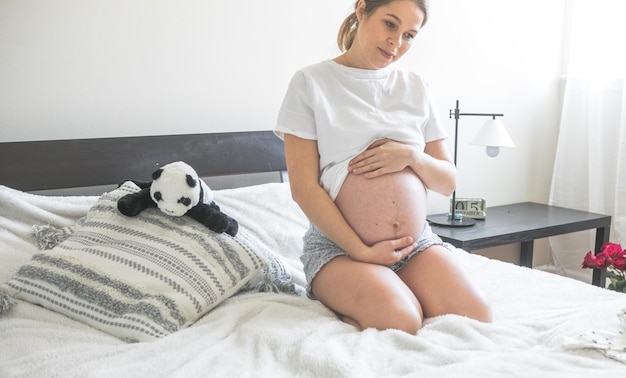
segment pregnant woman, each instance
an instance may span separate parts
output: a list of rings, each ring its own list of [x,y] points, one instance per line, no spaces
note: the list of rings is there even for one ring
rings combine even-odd
[[[439,120],[429,88],[420,76],[392,65],[405,54],[427,19],[428,7],[424,0],[357,0],[354,13],[346,18],[339,31],[338,43],[343,55],[302,69],[293,76],[281,107],[275,132],[284,142],[292,196],[312,223],[305,236],[302,260],[308,283],[309,294],[337,313],[342,320],[359,328],[396,329],[415,334],[426,318],[446,314],[458,314],[486,322],[491,320],[491,311],[482,294],[425,221],[427,206],[427,189],[448,195],[455,190],[456,171],[444,142],[446,135]]]

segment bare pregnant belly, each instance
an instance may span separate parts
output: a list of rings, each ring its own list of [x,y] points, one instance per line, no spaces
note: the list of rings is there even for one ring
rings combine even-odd
[[[335,201],[342,214],[364,243],[372,245],[379,241],[411,236],[417,241],[423,229],[427,210],[426,201],[426,191],[422,182],[409,167],[405,170],[371,179],[367,179],[362,176],[349,174],[344,183]]]

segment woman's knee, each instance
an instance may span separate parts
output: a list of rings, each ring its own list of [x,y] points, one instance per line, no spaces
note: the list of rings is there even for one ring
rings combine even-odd
[[[482,322],[489,323],[492,321],[493,317],[491,306],[482,298],[477,298],[476,302],[473,307],[469,309],[468,317],[469,317]]]
[[[413,294],[407,290],[381,290],[378,295],[374,295],[370,302],[360,308],[360,313],[355,314],[355,318],[362,328],[375,328],[380,330],[393,329],[404,331],[410,334],[414,334],[422,327],[423,321],[423,312],[419,303]]]
[[[365,312],[356,314],[352,317],[341,315],[340,318],[345,322],[354,326],[360,330],[370,328],[374,328],[380,330],[396,329],[411,334],[415,334],[421,328],[423,323],[420,311],[412,311],[406,308],[400,308],[386,307],[383,316],[373,316],[373,314]]]
[[[388,309],[389,326],[386,329],[395,329],[403,331],[410,334],[415,334],[423,326],[423,315],[419,306],[413,306],[409,307],[405,306]]]

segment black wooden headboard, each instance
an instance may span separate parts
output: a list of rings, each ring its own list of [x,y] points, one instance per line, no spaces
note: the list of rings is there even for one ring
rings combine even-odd
[[[201,177],[280,171],[286,171],[283,142],[270,131],[220,133],[131,137],[0,143],[0,184],[24,191],[40,190],[114,184],[127,179],[149,180],[152,172],[160,166],[175,161],[182,160],[191,165]]]

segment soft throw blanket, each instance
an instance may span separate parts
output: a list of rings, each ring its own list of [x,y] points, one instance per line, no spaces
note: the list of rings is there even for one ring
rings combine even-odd
[[[486,324],[452,315],[429,319],[416,336],[393,330],[381,331],[370,329],[360,332],[339,320],[324,306],[303,296],[269,293],[242,294],[230,298],[189,328],[153,342],[129,344],[58,314],[21,301],[0,318],[0,377],[109,377],[113,376],[158,377],[252,376],[265,377],[386,377],[409,376],[490,377],[558,377],[621,376],[626,370],[625,365],[591,348],[572,348],[571,339],[592,330],[616,333],[622,327],[618,315],[626,305],[626,296],[562,277],[493,260],[452,248],[451,253],[468,268],[487,292],[494,308],[494,323]],[[287,183],[216,192],[216,202],[280,257],[294,281],[304,284],[299,258],[301,239],[308,223],[290,199]],[[0,281],[5,282],[38,248],[31,229],[34,224],[50,224],[56,227],[72,225],[95,201],[96,197],[39,197],[0,187]]]

